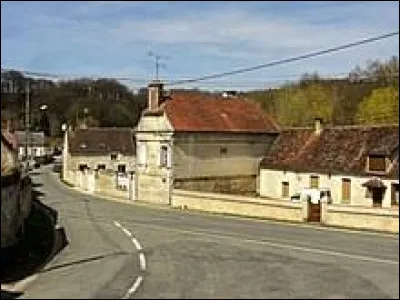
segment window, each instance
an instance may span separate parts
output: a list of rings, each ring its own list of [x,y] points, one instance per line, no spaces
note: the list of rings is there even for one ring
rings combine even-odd
[[[225,147],[221,148],[220,149],[220,154],[227,154],[227,148]]]
[[[318,189],[319,185],[319,177],[317,176],[311,176],[310,179],[310,188],[314,188]]]
[[[168,165],[168,147],[166,146],[161,146],[160,153],[160,166],[163,167],[167,167]]]
[[[105,170],[106,169],[106,165],[104,164],[99,164],[97,167],[98,170]]]
[[[349,179],[343,178],[342,181],[342,203],[348,204],[349,202],[350,204],[351,194],[351,180]]]
[[[118,167],[118,173],[125,173],[126,171],[126,165],[124,164],[119,164]]]
[[[111,153],[111,160],[115,161],[116,159],[117,161],[117,154],[113,153],[112,155]]]
[[[146,165],[147,155],[147,151],[146,144],[144,143],[138,143],[137,155],[137,159],[138,165],[139,165],[143,166]]]
[[[398,206],[399,204],[399,184],[392,184],[391,187],[391,192],[392,190],[391,197],[391,205],[394,206]]]
[[[369,171],[374,172],[385,172],[386,170],[386,161],[384,156],[372,155],[370,155],[369,158]]]
[[[288,198],[289,196],[289,182],[282,182],[282,197],[284,198]]]
[[[85,169],[89,169],[88,168],[87,164],[79,164],[79,169],[80,171],[84,171]]]

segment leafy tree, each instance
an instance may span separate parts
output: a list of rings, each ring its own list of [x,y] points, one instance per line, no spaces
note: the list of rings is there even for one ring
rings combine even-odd
[[[391,87],[386,87],[384,88],[379,88],[374,90],[370,96],[365,98],[360,104],[356,116],[357,123],[366,124],[393,123],[399,123],[399,93],[397,88]]]

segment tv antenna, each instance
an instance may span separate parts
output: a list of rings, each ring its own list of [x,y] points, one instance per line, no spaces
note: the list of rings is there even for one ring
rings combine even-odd
[[[153,52],[154,51],[149,51],[148,54],[148,56],[154,57],[155,61],[156,73],[156,80],[160,79],[159,78],[159,68],[161,67],[166,68],[166,64],[164,63],[160,63],[160,60],[167,60],[170,58],[166,56],[162,56],[158,54]]]

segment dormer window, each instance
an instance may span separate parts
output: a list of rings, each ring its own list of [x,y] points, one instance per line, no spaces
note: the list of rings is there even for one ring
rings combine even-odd
[[[369,155],[368,160],[368,171],[371,172],[377,172],[382,173],[386,172],[386,157],[383,155]]]
[[[88,146],[84,143],[81,143],[80,146],[81,149],[86,149],[87,147]]]

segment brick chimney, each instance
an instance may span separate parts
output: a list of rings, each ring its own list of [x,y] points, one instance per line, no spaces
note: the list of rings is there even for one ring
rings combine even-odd
[[[316,134],[320,134],[322,132],[322,128],[323,120],[322,118],[315,118],[314,121],[314,126],[315,132]]]
[[[163,90],[163,83],[157,80],[150,82],[148,86],[148,110],[151,111],[157,110],[162,102]]]

